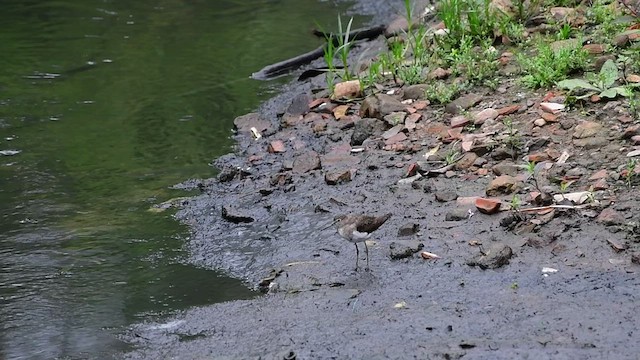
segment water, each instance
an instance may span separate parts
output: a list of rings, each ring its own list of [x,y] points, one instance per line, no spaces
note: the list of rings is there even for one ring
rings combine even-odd
[[[189,266],[182,246],[189,233],[167,213],[151,213],[149,206],[184,194],[168,187],[189,178],[216,175],[208,163],[215,157],[230,151],[232,118],[252,110],[275,91],[283,80],[267,83],[250,80],[249,75],[261,67],[317,47],[320,43],[305,32],[319,23],[327,28],[335,27],[337,13],[345,6],[322,1],[305,0],[260,1],[80,0],[41,1],[9,0],[0,3],[0,260],[0,359],[101,358],[127,348],[114,336],[127,325],[150,316],[160,316],[192,306],[256,296],[239,281],[225,277],[215,271]]]

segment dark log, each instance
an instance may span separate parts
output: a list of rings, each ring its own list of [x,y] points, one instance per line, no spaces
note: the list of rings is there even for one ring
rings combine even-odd
[[[377,38],[380,35],[386,30],[386,25],[379,25],[368,28],[366,28],[351,30],[348,37],[349,40],[362,40],[366,39],[369,40]],[[314,28],[312,32],[315,36],[326,39],[333,38],[336,45],[337,37],[343,37],[345,34],[340,34],[328,33],[315,29]]]
[[[326,44],[311,51],[289,59],[267,66],[252,74],[252,78],[259,80],[269,80],[284,74],[323,56]],[[349,34],[350,41],[354,41],[368,39],[368,40],[376,38],[385,31],[386,27],[385,25],[380,25],[369,28],[352,30]],[[325,33],[314,30],[314,34],[324,37],[333,41],[334,45],[337,45],[338,39],[335,34],[329,34],[325,37]]]

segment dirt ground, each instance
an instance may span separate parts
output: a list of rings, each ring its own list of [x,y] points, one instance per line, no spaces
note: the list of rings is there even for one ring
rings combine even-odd
[[[131,359],[409,359],[637,359],[640,348],[637,318],[640,289],[638,255],[638,190],[615,175],[627,161],[625,154],[635,149],[622,134],[634,124],[621,122],[624,105],[616,101],[562,113],[542,127],[531,125],[541,115],[539,105],[546,93],[520,93],[512,80],[504,78],[501,92],[478,91],[479,98],[468,111],[513,107],[512,121],[527,150],[515,160],[501,155],[501,145],[488,147],[486,151],[456,149],[466,140],[449,125],[453,116],[442,106],[427,106],[417,110],[422,116],[415,130],[406,131],[407,138],[396,142],[389,141],[389,126],[379,119],[369,127],[358,125],[359,116],[338,121],[330,117],[335,112],[308,105],[322,96],[323,80],[318,78],[294,83],[252,115],[236,120],[238,131],[236,152],[216,160],[222,174],[215,179],[189,181],[181,186],[201,188],[202,195],[183,201],[177,217],[193,229],[188,246],[194,264],[222,270],[267,293],[255,299],[223,303],[189,310],[164,323],[145,323],[134,326],[124,337],[138,348],[124,357]],[[355,270],[355,247],[340,237],[332,224],[335,214],[390,214],[392,218],[374,233],[369,247],[371,271]],[[527,200],[539,187],[560,195],[558,187],[547,180],[556,175],[574,181],[565,193],[587,191],[590,202],[561,202],[566,207],[550,207]],[[502,208],[508,207],[515,192],[523,198],[521,208],[486,215],[475,205],[476,197],[502,200]],[[535,156],[552,165],[534,173],[539,185],[524,170],[522,156]],[[514,188],[490,191],[499,173],[512,175]],[[459,161],[442,173],[438,172],[447,154],[461,155]],[[581,137],[585,122],[601,124],[590,136]],[[393,8],[378,9],[374,21],[392,17]],[[353,145],[354,132],[365,132],[363,145]],[[428,162],[424,154],[439,146],[433,156],[441,161]],[[246,129],[256,127],[263,136],[256,141]],[[437,259],[423,259],[422,250],[439,255]],[[375,41],[362,46],[380,49],[383,43]],[[362,112],[363,104],[351,104],[353,113]],[[366,2],[359,3],[356,11],[367,12]],[[482,133],[491,133],[492,125],[482,124]],[[571,155],[564,161],[558,161],[564,152]],[[498,140],[504,129],[490,136]],[[446,142],[442,132],[456,139]],[[417,102],[404,102],[409,108]]]

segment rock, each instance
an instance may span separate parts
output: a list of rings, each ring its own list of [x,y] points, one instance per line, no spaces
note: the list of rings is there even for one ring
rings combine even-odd
[[[228,221],[235,223],[249,223],[255,221],[252,217],[246,214],[242,211],[235,208],[230,205],[223,205],[221,212],[222,218]]]
[[[429,73],[428,76],[429,79],[444,79],[451,75],[452,71],[449,69],[444,69],[440,67],[438,67]]]
[[[601,179],[605,179],[608,175],[608,173],[606,169],[601,169],[589,177],[589,180],[593,181]]]
[[[497,110],[496,110],[492,108],[488,108],[479,112],[473,116],[473,120],[474,125],[481,125],[485,123],[485,121],[490,120],[494,120],[498,116],[500,115]]]
[[[452,118],[450,123],[450,127],[452,128],[463,127],[470,123],[470,121],[467,117],[463,115],[459,115]]]
[[[495,149],[494,149],[491,155],[492,158],[499,161],[509,159],[515,159],[517,156],[517,150],[510,146],[501,146]]]
[[[452,191],[438,191],[433,195],[435,195],[435,199],[440,202],[447,202],[451,201],[456,200],[458,196],[456,192]]]
[[[540,108],[544,111],[552,114],[556,114],[564,110],[565,109],[565,105],[559,103],[547,102],[543,102],[541,103],[540,104]]]
[[[255,127],[260,133],[273,131],[271,124],[268,120],[262,119],[258,113],[249,113],[238,117],[234,119],[234,126],[237,132],[242,133],[250,133],[252,127]]]
[[[308,94],[300,94],[293,98],[291,103],[283,115],[281,120],[285,125],[289,126],[293,126],[302,120],[305,114],[306,114],[310,111],[309,105],[312,99]]]
[[[404,240],[400,241],[395,241],[389,244],[390,251],[390,255],[391,259],[396,260],[405,258],[410,257],[415,253],[419,252],[424,246],[420,241],[414,240]]]
[[[602,44],[585,44],[584,46],[583,44],[583,49],[587,51],[590,54],[594,55],[601,54],[605,52],[605,46]]]
[[[457,208],[450,210],[445,216],[445,220],[448,221],[458,221],[465,220],[469,218],[469,210],[466,208]]]
[[[477,104],[482,100],[482,96],[478,94],[467,94],[453,101],[445,106],[445,111],[452,114],[457,114],[464,110],[468,109]]]
[[[625,129],[622,136],[622,139],[629,139],[635,136],[640,134],[640,125],[634,125]]]
[[[397,15],[388,23],[385,29],[384,34],[387,39],[393,36],[404,34],[408,29],[409,25],[406,17],[404,16]]]
[[[392,126],[396,126],[400,124],[404,124],[405,119],[407,115],[405,112],[393,112],[383,116],[384,121],[388,123],[388,124]]]
[[[400,132],[385,140],[385,145],[392,145],[403,141],[407,139],[407,135],[403,132]]]
[[[359,80],[352,80],[348,81],[342,82],[335,84],[334,91],[332,97],[334,99],[350,98],[354,98],[360,96],[362,91],[361,86]]]
[[[520,170],[520,168],[511,162],[509,162],[505,161],[495,165],[492,168],[493,173],[498,176],[504,175],[515,176],[517,175]]]
[[[282,140],[276,140],[269,143],[267,150],[270,153],[284,153],[285,151],[285,146]]]
[[[613,45],[618,48],[623,48],[627,46],[630,43],[628,35],[624,34],[619,34],[621,35],[618,35],[613,39],[612,44]]]
[[[402,104],[399,100],[389,95],[383,94],[379,94],[375,97],[378,99],[378,107],[380,115],[383,116],[390,114],[394,112],[401,112],[406,109],[406,105]]]
[[[633,253],[631,257],[631,261],[633,264],[640,265],[640,253]]]
[[[511,194],[518,191],[522,186],[521,182],[516,178],[512,176],[507,175],[503,175],[496,178],[490,182],[486,189],[486,194],[489,196],[496,196],[504,194]]]
[[[540,118],[539,118],[535,120],[534,121],[534,125],[540,127],[544,127],[542,126],[546,125],[546,121],[544,119]]]
[[[386,140],[394,136],[404,129],[404,125],[400,124],[398,124],[389,129],[382,134],[382,138]]]
[[[374,135],[380,134],[384,130],[385,126],[383,122],[377,119],[373,118],[363,118],[362,120],[356,121],[354,125],[354,129],[352,134],[350,144],[354,146],[361,145],[365,140]]]
[[[401,237],[415,235],[419,230],[419,224],[415,223],[407,223],[399,228],[398,231],[398,236]]]
[[[241,170],[239,167],[229,166],[225,166],[218,175],[217,177],[218,181],[222,183],[231,181],[237,176],[240,174]]]
[[[495,244],[488,250],[483,253],[476,255],[467,261],[467,265],[472,266],[477,266],[484,270],[485,269],[494,269],[499,268],[509,263],[509,259],[512,257],[513,253],[512,249],[508,246],[504,244]]]
[[[310,151],[300,155],[296,157],[293,163],[292,170],[296,173],[304,173],[321,168],[321,163],[319,155],[314,151]]]
[[[458,170],[463,170],[468,168],[474,165],[478,157],[475,153],[471,152],[469,152],[464,154],[462,158],[457,162],[455,164],[455,168]]]
[[[628,249],[628,244],[617,240],[615,239],[608,239],[607,242],[616,252],[620,252]]]
[[[350,182],[352,179],[352,174],[351,170],[345,170],[341,171],[335,171],[327,172],[325,175],[325,182],[329,185],[335,185],[343,183]]]
[[[619,212],[611,208],[606,208],[600,213],[596,219],[597,222],[606,225],[606,226],[621,225],[625,223],[625,219],[623,215]]]
[[[501,203],[500,199],[477,198],[475,201],[475,205],[478,210],[482,213],[491,215],[496,213],[500,211]]]
[[[405,88],[403,95],[403,99],[423,99],[425,96],[425,92],[429,87],[429,85],[425,84],[418,84],[416,85],[411,85]]]
[[[575,146],[584,148],[589,149],[594,149],[603,147],[609,144],[610,142],[604,137],[592,137],[588,138],[580,139],[576,139],[572,142]]]
[[[576,126],[574,131],[573,138],[578,139],[582,139],[595,136],[602,133],[603,127],[600,123],[588,121],[583,121]]]
[[[521,106],[519,105],[511,105],[496,110],[498,113],[498,115],[509,115],[518,112]]]

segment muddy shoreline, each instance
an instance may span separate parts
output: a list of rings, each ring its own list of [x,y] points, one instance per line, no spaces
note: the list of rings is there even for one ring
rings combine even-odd
[[[427,176],[407,181],[412,164],[420,162],[425,151],[438,145],[436,138],[423,138],[419,151],[389,151],[375,129],[369,129],[360,152],[353,152],[354,131],[365,131],[356,125],[322,119],[322,112],[306,108],[325,84],[321,77],[301,83],[293,82],[280,95],[263,105],[257,112],[237,119],[238,132],[236,151],[215,161],[222,174],[216,179],[188,181],[180,186],[202,189],[202,195],[183,201],[176,216],[193,230],[187,246],[196,265],[221,270],[268,294],[255,299],[230,302],[189,310],[164,324],[145,323],[134,326],[125,338],[139,349],[124,356],[131,359],[198,358],[325,359],[329,358],[538,359],[634,359],[640,347],[636,322],[640,283],[630,254],[638,245],[617,253],[610,243],[628,243],[628,232],[611,229],[617,223],[594,221],[594,212],[560,209],[532,234],[503,226],[509,211],[491,215],[481,213],[465,200],[484,194],[493,177]],[[345,213],[380,214],[390,212],[394,215],[374,235],[370,248],[371,272],[354,271],[354,246],[342,239],[330,225],[335,215]],[[607,196],[609,207],[629,215],[625,220],[637,219],[638,200],[630,196],[621,200]],[[508,246],[514,255],[491,264],[490,254]],[[394,9],[379,7],[373,23],[393,17]],[[374,41],[358,51],[373,55],[384,43]],[[361,0],[354,11],[371,14],[370,3]],[[425,259],[420,256],[421,249],[439,255],[440,259]],[[256,141],[247,129],[257,127],[263,137]],[[404,249],[408,256],[391,256]],[[441,108],[430,115],[442,116]],[[283,144],[283,151],[272,148]]]

